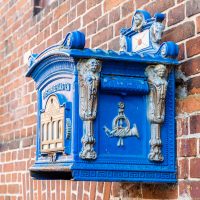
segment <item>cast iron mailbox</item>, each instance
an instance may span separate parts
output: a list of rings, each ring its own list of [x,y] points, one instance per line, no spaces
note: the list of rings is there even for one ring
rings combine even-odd
[[[63,179],[109,181],[160,182],[176,182],[175,123],[175,81],[173,65],[177,64],[178,47],[173,41],[160,43],[164,27],[162,23],[165,16],[159,12],[152,17],[147,11],[137,10],[133,17],[131,28],[121,29],[120,40],[120,51],[93,49],[84,48],[85,42],[85,35],[78,31],[68,33],[62,44],[54,45],[38,55],[33,54],[29,59],[30,64],[27,76],[33,78],[37,84],[38,98],[36,161],[30,170],[32,177],[39,179]]]

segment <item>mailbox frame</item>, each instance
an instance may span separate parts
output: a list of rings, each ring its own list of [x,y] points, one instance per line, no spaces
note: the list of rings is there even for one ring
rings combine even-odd
[[[138,10],[134,13],[131,28],[122,28],[120,36],[120,51],[84,48],[85,44],[85,35],[78,31],[68,33],[62,43],[50,47],[38,55],[32,54],[29,60],[29,69],[26,76],[33,78],[37,86],[38,96],[36,162],[30,169],[32,177],[36,179],[67,179],[101,181],[159,182],[176,182],[176,158],[175,115],[175,73],[173,65],[177,65],[178,46],[171,41],[160,44],[160,38],[164,29],[162,22],[166,16],[158,12],[152,18],[147,11]],[[45,110],[46,103],[50,97],[56,96],[60,105],[59,106],[64,108],[63,131],[63,137],[64,151],[57,151],[41,152],[41,113]],[[133,47],[132,40],[142,47]],[[147,46],[146,41],[149,41]]]

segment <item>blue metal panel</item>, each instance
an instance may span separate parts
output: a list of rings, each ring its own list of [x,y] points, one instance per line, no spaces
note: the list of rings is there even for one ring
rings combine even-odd
[[[85,35],[78,31],[68,33],[62,44],[52,46],[38,55],[34,54],[30,57],[29,68],[27,76],[33,78],[37,86],[38,96],[37,135],[36,162],[30,169],[32,177],[39,179],[63,179],[109,181],[154,182],[176,182],[175,120],[175,78],[173,65],[177,65],[178,46],[173,42],[159,43],[160,34],[153,38],[154,28],[162,32],[163,28],[162,22],[165,16],[160,13],[155,14],[153,19],[147,11],[137,10],[134,14],[131,28],[121,29],[120,44],[121,51],[83,48],[85,44]],[[140,39],[145,34],[145,42]],[[53,126],[56,119],[57,125]],[[57,99],[51,103],[51,99]]]

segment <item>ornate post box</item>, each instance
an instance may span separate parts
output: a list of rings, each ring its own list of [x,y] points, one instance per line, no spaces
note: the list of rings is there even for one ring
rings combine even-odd
[[[72,179],[77,180],[155,182],[176,182],[175,123],[175,81],[173,65],[177,64],[178,47],[173,41],[160,43],[164,27],[162,23],[165,16],[159,12],[152,18],[147,11],[137,10],[133,16],[131,28],[121,29],[120,42],[120,51],[93,49],[84,48],[85,42],[85,35],[78,31],[68,33],[64,41],[47,49],[39,55],[31,55],[27,76],[33,78],[37,85],[38,96],[36,162],[30,169],[32,177],[39,179]]]

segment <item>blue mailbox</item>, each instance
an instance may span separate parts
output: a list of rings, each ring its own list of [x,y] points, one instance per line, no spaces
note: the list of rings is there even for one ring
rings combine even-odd
[[[36,162],[30,169],[32,177],[38,179],[62,179],[108,181],[155,182],[176,182],[175,120],[175,79],[173,65],[177,65],[178,46],[173,42],[160,43],[164,27],[162,23],[165,17],[162,13],[157,13],[152,18],[147,11],[138,10],[134,13],[131,27],[121,29],[120,36],[120,51],[84,48],[85,44],[85,35],[78,31],[68,33],[64,41],[47,49],[38,55],[33,53],[30,57],[27,77],[32,77],[36,83],[38,95]]]

